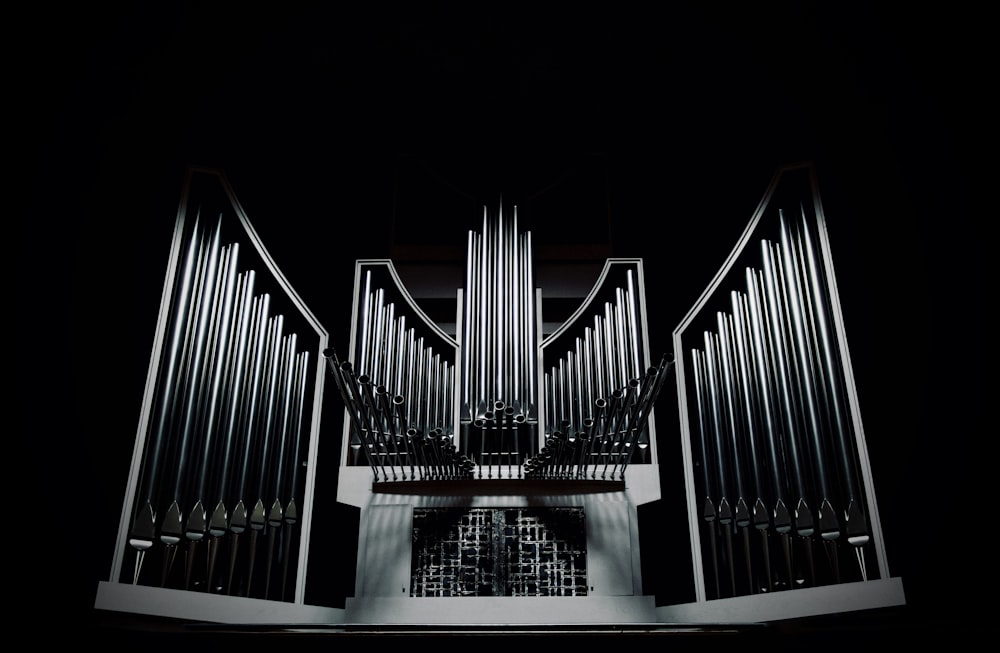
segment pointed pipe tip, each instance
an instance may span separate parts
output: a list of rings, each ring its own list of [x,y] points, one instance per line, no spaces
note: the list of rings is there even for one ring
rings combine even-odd
[[[226,508],[221,500],[216,506],[209,521],[208,530],[211,535],[217,537],[224,534],[228,523],[228,517]]]
[[[141,550],[145,550],[151,547],[155,538],[155,515],[150,504],[147,503],[146,506],[139,511],[133,524],[130,536],[129,543],[132,547]]]
[[[794,512],[794,521],[796,533],[803,537],[811,536],[815,531],[815,521],[811,510],[806,503],[804,498],[800,498]]]
[[[184,530],[182,516],[178,504],[173,502],[164,517],[164,521],[160,533],[160,539],[164,544],[171,545],[176,544],[181,540]]]
[[[258,500],[251,512],[249,522],[252,529],[257,530],[262,529],[266,521],[265,513],[266,513],[262,500]]]
[[[770,518],[766,506],[761,498],[758,498],[754,504],[753,511],[753,518],[755,527],[762,530],[768,528],[770,524]]]
[[[751,522],[750,511],[744,499],[741,496],[736,503],[735,516],[736,522],[738,526],[743,527],[749,526]]]
[[[791,515],[783,501],[780,498],[776,503],[773,515],[776,531],[780,533],[785,533],[790,532],[792,525],[792,520]]]
[[[702,511],[702,516],[705,521],[711,522],[715,520],[717,515],[717,511],[711,498],[706,497],[703,504]]]
[[[841,534],[841,528],[836,513],[828,500],[824,499],[818,512],[819,529],[822,540],[832,541],[838,539]]]
[[[727,523],[732,520],[732,513],[731,508],[727,499],[724,497],[719,501],[718,512],[720,522]]]

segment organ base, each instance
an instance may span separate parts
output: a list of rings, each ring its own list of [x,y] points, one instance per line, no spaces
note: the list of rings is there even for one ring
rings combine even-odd
[[[656,611],[656,621],[663,623],[735,623],[768,622],[874,609],[903,605],[905,600],[901,578],[888,578],[884,579],[766,593],[658,607]]]
[[[95,607],[100,610],[216,624],[267,626],[339,626],[380,624],[434,626],[479,626],[542,625],[549,627],[584,624],[593,627],[618,624],[675,625],[734,625],[791,620],[830,614],[882,609],[905,604],[902,580],[897,578],[870,581],[664,606],[656,606],[653,596],[410,598],[366,597],[346,599],[346,608],[334,608],[105,582],[100,582]]]
[[[375,597],[346,599],[345,622],[353,624],[374,624],[454,626],[475,624],[481,626],[542,625],[550,627],[559,625],[648,624],[657,622],[654,596],[587,596],[583,597],[529,597],[393,598]]]
[[[100,582],[95,603],[95,609],[190,621],[229,624],[337,624],[344,622],[344,611],[340,609],[269,600],[229,596],[183,590],[108,582]]]

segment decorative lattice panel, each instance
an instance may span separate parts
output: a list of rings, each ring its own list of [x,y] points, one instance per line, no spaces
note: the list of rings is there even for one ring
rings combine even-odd
[[[418,597],[441,596],[585,596],[587,592],[586,542],[583,508],[428,508],[414,510],[411,595]]]

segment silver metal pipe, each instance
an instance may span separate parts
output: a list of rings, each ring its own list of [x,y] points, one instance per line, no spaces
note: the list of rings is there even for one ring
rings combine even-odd
[[[734,372],[738,380],[743,407],[745,426],[746,457],[749,461],[755,496],[750,499],[760,499],[765,497],[760,464],[761,459],[762,435],[759,428],[760,420],[760,408],[757,390],[758,383],[754,373],[756,366],[754,359],[754,351],[750,345],[748,332],[750,323],[748,313],[746,295],[732,291],[730,297],[732,306],[733,324],[732,340],[736,350]]]
[[[834,336],[828,321],[830,299],[819,268],[818,259],[803,210],[801,214],[801,226],[808,284],[811,286],[815,300],[814,308],[818,342],[820,346],[823,373],[828,381],[828,393],[834,437],[844,477],[843,487],[846,493],[845,522],[849,544],[861,546],[868,542],[869,537],[862,498],[863,494],[859,483],[853,444],[850,435],[849,418],[841,396],[844,391],[841,379],[842,368],[835,354]]]
[[[552,425],[556,424],[554,415],[555,411],[555,394],[552,385],[552,376],[548,371],[543,374],[543,386],[545,414],[545,421],[547,432],[542,434],[543,438],[551,431]]]
[[[573,437],[575,438],[575,433],[582,430],[584,417],[584,409],[587,399],[584,391],[586,383],[583,378],[584,373],[582,359],[584,355],[582,338],[578,337],[575,340],[575,352],[573,352],[573,379],[572,386],[574,389],[574,404],[575,408],[574,413]]]
[[[609,394],[622,387],[617,375],[616,356],[614,341],[614,323],[612,313],[612,306],[610,302],[604,302],[603,326],[604,346],[604,371],[608,396]]]
[[[388,474],[385,469],[388,452],[384,442],[383,431],[378,405],[373,391],[371,379],[366,375],[358,375],[357,384],[360,389],[360,395],[365,409],[368,437],[372,445],[372,454],[378,462],[378,467],[382,470],[382,480],[388,480]]]
[[[495,368],[496,384],[493,399],[504,401],[508,400],[506,391],[507,373],[506,341],[509,337],[507,330],[507,316],[509,312],[506,302],[509,298],[507,256],[507,242],[502,203],[501,203],[498,219],[496,248],[495,252],[496,268],[495,282],[496,292],[494,342],[496,346],[496,364]]]
[[[201,465],[197,480],[197,489],[195,496],[197,500],[205,500],[206,486],[210,476],[210,467],[214,461],[213,454],[216,447],[216,435],[220,405],[224,400],[223,394],[226,390],[226,371],[230,363],[229,350],[233,338],[232,323],[233,305],[235,298],[239,247],[238,243],[231,245],[225,258],[221,278],[217,323],[215,327],[212,368],[208,379],[210,383],[209,394],[206,398],[204,413]]]
[[[626,326],[627,320],[624,293],[620,287],[615,289],[616,301],[612,308],[612,314],[615,322],[614,327],[614,339],[616,343],[618,372],[617,372],[618,386],[623,388],[628,383],[629,379],[638,378],[638,373],[630,375],[629,370],[629,339],[626,332]]]
[[[396,307],[395,302],[389,302],[386,307],[386,313],[381,345],[383,361],[379,372],[379,376],[373,380],[378,385],[389,387],[392,381],[392,371],[394,368],[394,354],[396,319],[395,311]]]
[[[777,286],[777,277],[774,267],[773,258],[768,242],[762,242],[764,293],[766,299],[770,326],[769,333],[772,339],[771,348],[774,356],[775,376],[778,386],[778,396],[784,436],[783,441],[787,447],[788,456],[793,487],[800,499],[807,495],[806,483],[802,468],[802,457],[799,451],[799,429],[797,421],[797,413],[790,380],[792,373],[788,360],[784,328],[787,323]]]
[[[479,307],[478,315],[479,357],[477,364],[479,375],[479,392],[476,398],[478,403],[474,408],[476,416],[481,419],[488,405],[489,397],[488,379],[491,378],[490,371],[490,357],[489,342],[490,330],[489,307],[489,265],[488,248],[489,238],[484,207],[484,214],[483,231],[480,239],[480,250],[482,254],[480,262],[478,303]]]
[[[292,454],[289,461],[290,470],[288,487],[285,494],[288,498],[289,504],[293,503],[298,493],[298,474],[301,466],[299,462],[304,420],[306,391],[308,386],[309,356],[309,351],[303,351],[298,355],[297,371],[296,375],[297,379],[295,399],[295,410],[292,431],[292,445],[291,450]]]
[[[216,284],[220,252],[220,232],[221,224],[217,224],[209,246],[203,275],[200,281],[200,288],[194,307],[196,314],[191,323],[195,327],[194,339],[191,345],[188,373],[186,378],[185,403],[181,429],[181,437],[175,462],[175,475],[172,501],[183,502],[186,477],[191,456],[195,423],[199,416],[198,407],[205,378],[204,369],[208,336],[209,321],[211,316],[211,302]]]
[[[769,344],[771,340],[761,296],[763,281],[761,274],[748,267],[745,272],[747,289],[747,305],[749,313],[751,344],[756,364],[756,377],[761,409],[762,425],[764,432],[763,441],[767,463],[766,468],[770,470],[770,491],[774,501],[788,498],[787,475],[787,467],[781,439],[778,434],[779,429],[776,405],[773,354]]]
[[[798,258],[787,227],[783,212],[779,210],[781,229],[781,249],[784,265],[784,283],[791,320],[793,349],[796,357],[803,403],[803,415],[808,425],[807,431],[812,434],[811,458],[814,475],[819,491],[818,501],[828,500],[832,497],[824,458],[825,440],[825,427],[820,418],[817,393],[814,383],[818,377],[807,332],[809,329],[805,323],[808,314],[799,276],[804,267]]]
[[[471,420],[474,412],[471,384],[471,378],[473,369],[472,336],[474,332],[473,315],[473,309],[475,297],[474,271],[476,262],[475,241],[475,233],[469,229],[467,243],[466,266],[466,282],[463,295],[464,303],[464,309],[462,315],[462,339],[461,343],[462,357],[462,396],[463,416],[468,415]]]
[[[718,481],[718,501],[728,500],[729,493],[728,480],[729,475],[728,464],[728,439],[726,434],[720,387],[718,376],[718,338],[713,334],[705,331],[705,377],[711,418],[712,430],[714,437],[714,450],[716,455],[715,470]]]
[[[264,420],[261,426],[261,437],[259,450],[259,478],[257,488],[257,498],[265,499],[265,492],[268,486],[267,477],[269,470],[271,447],[271,438],[273,434],[277,402],[280,388],[280,373],[283,354],[281,345],[284,335],[284,315],[278,314],[273,318],[272,329],[272,334],[269,338],[268,364],[269,370],[266,374],[267,392]]]
[[[512,407],[516,405],[519,411],[524,401],[523,391],[524,347],[527,338],[527,334],[523,320],[523,312],[526,308],[527,297],[525,296],[523,282],[523,254],[521,250],[517,224],[517,209],[515,205],[514,210],[514,222],[511,237],[511,293],[512,297],[511,306],[511,340],[508,344],[511,358],[511,366],[510,379],[511,383],[509,400]]]
[[[718,312],[717,317],[719,325],[720,347],[720,361],[722,369],[722,378],[725,383],[725,395],[726,408],[730,420],[729,427],[730,431],[733,478],[735,485],[735,503],[733,517],[734,524],[741,534],[744,546],[744,566],[748,574],[748,590],[752,591],[753,586],[752,567],[749,545],[749,529],[751,522],[749,508],[746,502],[749,489],[746,482],[746,434],[747,421],[739,399],[742,392],[742,384],[737,370],[738,364],[735,359],[737,355],[734,340],[734,328],[732,316]],[[735,560],[731,561],[735,567]]]
[[[801,403],[800,371],[793,350],[793,335],[789,332],[788,301],[784,293],[781,248],[764,241],[761,246],[764,252],[765,276],[770,278],[769,288],[773,307],[771,317],[774,324],[772,332],[778,335],[776,350],[780,355],[779,359],[783,364],[780,378],[786,413],[784,417],[787,424],[794,424],[795,428],[789,430],[787,440],[793,474],[797,481],[798,494],[791,512],[794,533],[805,539],[814,533],[815,523],[810,505],[812,498],[812,480],[809,476],[810,467],[809,454],[804,441],[804,422]],[[810,578],[814,576],[811,552],[811,544],[807,543],[805,550]]]
[[[250,353],[252,364],[247,367],[248,374],[244,381],[246,385],[246,400],[241,411],[240,447],[242,454],[242,462],[239,466],[239,478],[235,488],[234,505],[240,504],[245,500],[249,500],[248,491],[249,474],[252,463],[256,437],[257,414],[260,408],[260,394],[264,362],[264,355],[270,307],[270,295],[266,294],[254,299],[253,320],[251,327],[251,336],[252,348]]]
[[[296,373],[296,358],[297,334],[289,333],[285,340],[285,369],[281,386],[282,393],[280,411],[280,436],[276,447],[278,458],[275,465],[274,482],[274,500],[288,499],[282,496],[286,466],[287,449],[291,438],[291,431],[294,415],[295,386],[297,381]]]
[[[395,413],[392,396],[386,386],[378,385],[375,390],[375,394],[380,417],[379,421],[383,426],[382,436],[383,442],[387,442],[386,451],[393,479],[397,479],[396,467],[400,467],[400,475],[406,480],[405,469],[402,464],[401,454],[399,449],[398,436],[394,417]]]
[[[737,382],[733,372],[731,337],[731,331],[727,316],[721,312],[717,312],[717,339],[718,347],[716,351],[719,376],[717,380],[719,393],[720,408],[725,424],[724,430],[728,437],[727,448],[734,485],[732,499],[737,500],[745,497],[745,491],[742,464],[742,442],[743,438],[741,417],[735,395]]]
[[[525,233],[524,238],[525,302],[527,309],[525,319],[525,329],[526,337],[524,345],[525,374],[527,393],[524,403],[524,412],[530,416],[535,414],[537,400],[536,395],[536,368],[538,352],[537,348],[539,335],[537,331],[536,318],[536,299],[534,285],[533,253],[531,231]]]
[[[428,389],[425,360],[426,352],[424,345],[424,338],[422,336],[418,338],[418,352],[414,362],[417,372],[417,376],[415,384],[415,401],[413,423],[415,428],[422,434],[426,434],[427,430],[426,425],[426,400]]]
[[[173,333],[170,339],[168,358],[163,370],[163,383],[158,414],[147,449],[142,481],[143,490],[133,516],[128,542],[137,551],[133,576],[133,583],[139,582],[146,551],[153,547],[156,536],[156,527],[159,499],[158,495],[161,466],[160,459],[169,457],[173,442],[168,437],[168,424],[177,409],[180,389],[184,384],[182,355],[186,345],[185,335],[187,323],[184,317],[190,309],[191,299],[196,282],[196,262],[199,257],[198,239],[199,221],[196,216],[193,233],[189,243],[182,274],[174,291],[175,299],[173,306]],[[161,573],[164,585],[169,567],[165,564]]]
[[[610,392],[610,389],[606,386],[604,370],[604,356],[605,346],[601,319],[599,315],[594,315],[594,322],[593,351],[594,366],[595,395],[598,400],[604,400]]]
[[[366,270],[362,294],[361,323],[361,330],[359,346],[359,351],[354,353],[358,358],[355,366],[363,373],[370,373],[371,367],[370,356],[371,358],[372,335],[374,316],[373,300],[371,287],[372,283],[372,270]]]
[[[251,330],[255,273],[250,269],[241,279],[238,294],[240,298],[236,328],[235,347],[233,354],[233,366],[230,373],[230,391],[231,397],[228,404],[228,414],[226,418],[225,437],[221,450],[223,455],[219,467],[220,471],[218,482],[217,501],[222,503],[231,502],[232,498],[227,496],[231,466],[231,459],[238,446],[235,441],[239,426],[240,413],[246,397],[246,370],[250,355],[248,345]]]
[[[595,397],[594,368],[594,355],[592,337],[592,329],[588,327],[584,329],[583,344],[583,357],[582,361],[583,365],[582,375],[583,379],[583,392],[582,407],[584,420],[592,417]]]
[[[630,361],[629,378],[640,378],[642,366],[640,346],[641,340],[638,325],[638,310],[636,304],[636,283],[633,272],[630,268],[627,272],[627,284],[626,299],[628,323],[627,341],[629,345]]]
[[[359,370],[359,375],[364,374],[375,383],[379,383],[383,362],[383,343],[385,327],[385,316],[386,310],[384,302],[384,290],[380,288],[376,290],[375,303],[373,307],[374,329],[374,336],[370,344],[371,348],[371,365],[369,369]]]
[[[203,292],[198,309],[202,313],[197,322],[201,328],[199,350],[200,359],[196,367],[192,368],[189,386],[187,422],[185,429],[187,434],[188,452],[185,462],[185,478],[176,499],[182,506],[193,506],[188,509],[188,522],[196,523],[203,509],[194,495],[200,477],[195,469],[199,462],[200,449],[204,438],[203,423],[211,379],[210,374],[215,345],[213,333],[219,293],[223,278],[227,248],[215,241],[214,277],[202,288]],[[200,533],[191,534],[186,526],[184,534],[190,538],[200,538]],[[189,579],[189,570],[185,571],[185,584]]]
[[[623,462],[620,477],[624,478],[626,468],[637,450],[642,448],[643,436],[647,429],[649,419],[667,374],[668,369],[673,366],[673,360],[664,355],[658,367],[647,368],[645,376],[639,381],[640,385],[637,398],[631,407],[628,417],[628,439],[629,447]]]
[[[405,418],[407,425],[411,425],[415,423],[416,374],[419,352],[416,348],[417,342],[414,328],[409,328],[408,335],[406,365],[405,373],[406,383],[403,393],[407,399],[406,403]]]
[[[328,348],[324,353],[327,358],[329,367],[349,413],[349,421],[353,431],[352,444],[356,441],[358,448],[362,451],[367,462],[372,468],[375,478],[379,477],[377,466],[373,456],[375,444],[371,435],[372,419],[367,413],[368,409],[349,361],[340,362],[332,348]]]

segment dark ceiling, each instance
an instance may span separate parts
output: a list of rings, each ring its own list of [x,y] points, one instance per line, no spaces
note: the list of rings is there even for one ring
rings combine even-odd
[[[31,179],[14,193],[27,200],[16,278],[24,308],[38,317],[20,337],[58,356],[28,360],[27,386],[43,391],[42,406],[66,416],[57,433],[45,418],[41,477],[57,509],[85,488],[96,495],[95,534],[66,575],[81,584],[84,604],[109,559],[142,390],[173,222],[186,165],[221,168],[281,268],[336,339],[346,334],[354,260],[463,239],[488,203],[519,203],[543,246],[570,245],[585,260],[596,252],[645,258],[654,346],[667,351],[670,334],[732,248],[779,165],[814,161],[830,224],[847,325],[880,487],[890,559],[925,606],[976,585],[953,572],[951,547],[932,538],[972,512],[963,501],[977,501],[981,391],[967,383],[966,364],[991,337],[983,313],[966,317],[972,305],[986,306],[976,284],[983,272],[981,219],[972,198],[983,173],[972,157],[985,93],[976,72],[983,47],[965,18],[834,3],[742,3],[735,10],[712,3],[668,3],[659,11],[602,4],[555,7],[499,3],[413,5],[403,12],[364,3],[291,3],[250,10],[223,2],[71,8],[10,25],[27,36],[13,74],[24,90],[8,99],[25,113],[10,127],[30,144],[19,161]],[[967,540],[965,555],[992,554]]]

